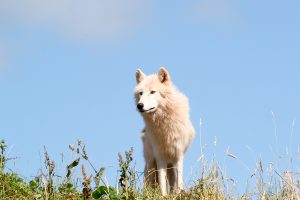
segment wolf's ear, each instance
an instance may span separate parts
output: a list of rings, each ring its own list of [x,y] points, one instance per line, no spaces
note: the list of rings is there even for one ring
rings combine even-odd
[[[137,69],[136,74],[136,81],[138,85],[142,80],[143,82],[143,78],[144,79],[146,75],[139,69]]]
[[[158,77],[161,83],[169,83],[171,81],[169,73],[166,68],[162,67],[161,67],[158,74]]]

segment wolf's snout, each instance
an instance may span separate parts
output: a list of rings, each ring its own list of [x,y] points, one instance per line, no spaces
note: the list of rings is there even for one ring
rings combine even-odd
[[[137,107],[139,110],[143,110],[144,106],[144,104],[143,103],[139,103],[138,102]]]

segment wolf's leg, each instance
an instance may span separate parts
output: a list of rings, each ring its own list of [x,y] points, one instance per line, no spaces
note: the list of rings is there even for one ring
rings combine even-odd
[[[145,166],[144,175],[144,179],[147,184],[149,184],[149,186],[154,187],[157,183],[157,170],[156,161],[154,159],[150,159],[152,160],[146,161],[147,162]]]
[[[144,171],[144,179],[145,183],[153,187],[155,184],[157,176],[156,175],[157,168],[155,159],[153,153],[153,149],[149,139],[145,131],[145,129],[142,134],[143,147],[144,151],[145,166]]]
[[[167,177],[166,178],[167,172],[167,165],[166,161],[162,160],[157,160],[158,174],[158,179],[161,192],[163,196],[167,195],[166,179]]]
[[[183,174],[183,156],[181,156],[175,165],[176,177],[176,188],[173,188],[179,192],[181,189],[182,191],[184,187]]]
[[[174,191],[175,187],[177,187],[176,184],[176,179],[177,181],[176,174],[176,170],[174,166],[174,164],[168,164],[167,174],[168,180],[170,186],[170,190],[171,192]]]

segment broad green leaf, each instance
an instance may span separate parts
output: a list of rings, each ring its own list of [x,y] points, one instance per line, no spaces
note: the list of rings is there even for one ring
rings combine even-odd
[[[107,196],[111,199],[116,200],[120,199],[119,195],[117,193],[116,189],[111,187],[103,186],[98,187],[93,193],[92,196],[94,199],[99,199],[105,196]]]

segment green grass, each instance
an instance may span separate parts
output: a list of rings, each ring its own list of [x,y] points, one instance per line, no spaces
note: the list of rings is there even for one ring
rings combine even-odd
[[[209,163],[202,155],[201,160],[202,166],[199,170],[201,173],[200,177],[195,179],[189,188],[177,194],[170,194],[164,197],[160,195],[158,188],[143,186],[143,175],[135,170],[133,163],[133,149],[126,151],[124,155],[118,154],[119,168],[119,174],[117,187],[110,186],[104,178],[105,172],[105,168],[96,169],[89,159],[85,146],[81,141],[77,141],[76,145],[70,145],[69,148],[74,154],[76,159],[66,166],[67,172],[64,177],[56,176],[56,164],[50,157],[45,147],[44,154],[45,166],[42,167],[40,175],[36,176],[31,180],[24,179],[21,175],[9,171],[5,165],[12,159],[6,157],[6,145],[3,139],[0,143],[0,199],[6,200],[39,199],[48,200],[103,199],[111,199],[115,200],[124,199],[134,199],[145,200],[149,199],[160,200],[174,200],[212,200],[217,199],[224,200],[237,199],[246,200],[251,199],[274,200],[300,200],[300,180],[297,175],[290,172],[280,173],[273,169],[269,168],[267,175],[262,165],[262,161],[258,162],[255,172],[253,176],[257,183],[255,190],[239,196],[235,194],[234,189],[228,182],[219,166],[218,162],[214,160]],[[73,173],[76,168],[80,169],[81,173],[81,177],[74,177]],[[87,167],[94,172],[91,176],[87,175],[86,170]],[[235,156],[228,153],[228,156],[234,159],[239,159]],[[85,167],[84,163],[88,163]]]

